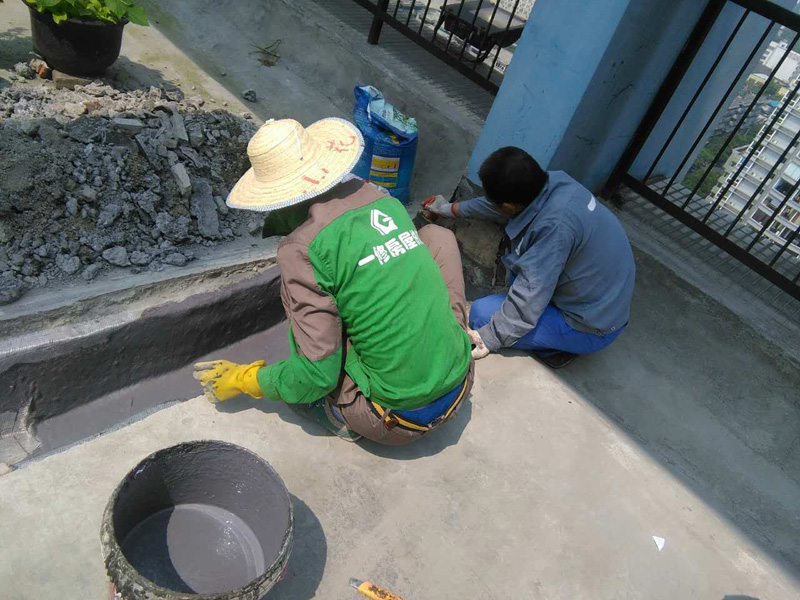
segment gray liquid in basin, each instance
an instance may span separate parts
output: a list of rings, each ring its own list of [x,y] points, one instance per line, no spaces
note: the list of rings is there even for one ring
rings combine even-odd
[[[133,528],[121,544],[123,552],[133,567],[148,579],[165,588],[186,593],[221,593],[241,588],[264,572],[266,565],[261,545],[253,532],[242,519],[225,509],[205,504],[183,504],[153,514]]]

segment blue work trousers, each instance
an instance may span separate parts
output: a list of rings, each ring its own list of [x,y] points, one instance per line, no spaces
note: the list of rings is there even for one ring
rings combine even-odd
[[[589,354],[601,350],[609,345],[623,331],[624,327],[603,336],[588,333],[576,330],[568,325],[560,309],[550,303],[545,309],[534,329],[520,339],[511,347],[518,350],[533,351],[561,351],[577,354]],[[507,295],[505,292],[484,297],[473,302],[469,316],[469,323],[471,328],[476,330],[488,323],[494,313],[498,312]]]

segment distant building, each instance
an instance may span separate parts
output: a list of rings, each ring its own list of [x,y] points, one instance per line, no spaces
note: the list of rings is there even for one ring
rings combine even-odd
[[[712,135],[718,135],[732,131],[754,100],[756,95],[748,90],[745,94],[736,97],[720,118]],[[742,132],[746,131],[755,124],[763,122],[779,103],[776,101],[771,101],[762,96],[755,107],[748,113],[740,129]]]
[[[714,198],[718,198],[730,181],[731,186],[722,199],[720,206],[738,215],[761,185],[761,189],[741,219],[741,223],[746,224],[760,231],[764,224],[774,215],[774,219],[764,233],[764,237],[782,246],[800,226],[800,176],[800,161],[797,144],[785,161],[778,165],[772,177],[765,182],[765,178],[773,167],[778,163],[780,156],[800,129],[800,96],[796,96],[790,103],[770,133],[760,146],[756,146],[760,133],[749,146],[735,149],[725,166],[725,174],[712,192]],[[787,250],[800,255],[800,234]],[[755,146],[754,155],[733,181],[735,173]],[[776,214],[781,204],[780,213]]]
[[[783,82],[790,82],[795,80],[800,74],[800,54],[792,50],[786,58],[781,66],[775,74],[775,78]],[[773,70],[784,56],[788,50],[786,42],[771,42],[768,48],[764,54],[761,61],[766,68]]]

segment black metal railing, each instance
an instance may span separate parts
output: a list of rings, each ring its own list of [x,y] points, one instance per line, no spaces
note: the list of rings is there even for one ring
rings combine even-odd
[[[710,0],[646,112],[607,185],[607,192],[614,193],[624,184],[799,300],[800,296],[800,130],[800,55],[800,15],[767,0]],[[726,14],[737,11],[727,38],[689,100],[675,93],[708,41],[708,35],[726,7],[732,5]],[[720,96],[720,85],[709,85],[723,61],[730,58],[733,47],[741,51],[745,43],[750,50]]]
[[[496,94],[506,68],[513,54],[513,47],[521,37],[533,0],[353,0],[373,14],[373,19],[368,35],[368,43],[378,45],[383,25],[389,25],[491,93]]]

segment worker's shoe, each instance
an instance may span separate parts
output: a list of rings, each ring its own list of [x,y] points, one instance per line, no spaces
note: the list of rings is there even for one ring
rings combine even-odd
[[[340,438],[346,441],[353,442],[360,440],[362,436],[347,428],[346,424],[334,414],[324,399],[308,404],[289,404],[289,407],[297,414],[320,425],[328,431],[335,434]]]
[[[561,369],[571,364],[578,355],[573,353],[558,351],[533,351],[532,354],[536,359],[552,369]]]

